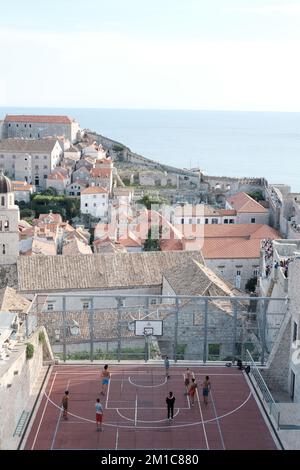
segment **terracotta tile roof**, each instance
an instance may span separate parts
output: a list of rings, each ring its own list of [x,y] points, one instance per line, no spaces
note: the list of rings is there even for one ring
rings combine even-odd
[[[13,191],[31,191],[33,187],[33,185],[26,183],[28,182],[22,181],[11,181]]]
[[[102,187],[95,186],[91,186],[81,191],[81,195],[88,194],[106,193],[107,193],[107,190]]]
[[[183,225],[177,224],[175,227],[184,234],[185,237],[191,236],[199,234],[201,238],[222,238],[226,237],[233,238],[280,238],[280,233],[273,228],[265,224],[207,224],[203,226],[192,224],[187,224]]]
[[[72,119],[66,116],[50,115],[6,115],[5,119],[3,121],[8,122],[41,123],[69,124],[75,121]]]
[[[75,238],[70,242],[68,243],[63,246],[63,255],[68,255],[72,256],[80,254],[92,254],[92,251],[90,246],[84,243],[76,238]]]
[[[26,139],[10,138],[8,139],[2,139],[0,142],[0,153],[10,152],[21,153],[45,153],[51,153],[58,139],[49,138],[41,139]]]
[[[242,213],[268,213],[267,209],[257,202],[251,197],[247,194],[243,192],[241,192],[227,199],[229,203],[237,212]]]
[[[233,216],[237,215],[236,210],[232,209],[234,210],[226,209],[220,209],[219,212],[221,216]]]
[[[174,291],[178,295],[189,295],[212,296],[229,296],[231,297],[240,294],[240,291],[222,278],[214,273],[212,270],[191,258],[187,260],[175,270],[168,270],[164,272],[164,276]]]
[[[8,312],[9,311],[17,312],[26,313],[29,307],[31,302],[23,297],[17,293],[15,289],[8,287],[6,287],[0,290],[0,310]]]
[[[46,292],[55,290],[60,291],[67,289],[115,289],[142,286],[158,286],[162,284],[162,278],[163,270],[175,268],[190,257],[202,263],[204,261],[200,252],[176,252],[154,252],[103,254],[64,256],[31,256],[19,257],[17,263],[19,288],[19,292]]]
[[[112,171],[111,169],[101,168],[93,168],[90,170],[90,174],[92,177],[96,177],[107,178],[111,175]]]

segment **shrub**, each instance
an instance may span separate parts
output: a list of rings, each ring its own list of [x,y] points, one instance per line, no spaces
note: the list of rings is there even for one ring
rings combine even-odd
[[[45,335],[43,331],[41,331],[39,332],[39,336],[38,338],[40,343],[44,344],[45,342]]]
[[[33,344],[29,343],[27,343],[26,346],[26,359],[31,359],[33,356],[34,352],[34,348]]]

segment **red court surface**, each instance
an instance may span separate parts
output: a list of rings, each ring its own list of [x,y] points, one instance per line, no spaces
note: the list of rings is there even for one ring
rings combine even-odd
[[[243,373],[236,369],[223,367],[189,367],[194,372],[198,385],[194,407],[190,406],[189,400],[184,394],[184,372],[187,367],[171,366],[169,379],[166,379],[164,367],[158,366],[110,365],[109,369],[111,373],[111,380],[105,397],[100,395],[100,376],[103,365],[81,366],[63,365],[53,367],[46,388],[26,442],[25,449],[53,449],[57,450],[70,449],[87,450],[106,449],[165,449],[207,450],[238,449],[278,449]],[[98,396],[104,408],[103,432],[97,431],[95,421],[95,401]],[[168,420],[165,398],[171,389],[176,397],[173,421]],[[208,405],[204,405],[201,385],[206,375],[209,375],[212,387]],[[69,392],[69,413],[68,420],[63,420],[61,406],[62,396],[67,388]]]

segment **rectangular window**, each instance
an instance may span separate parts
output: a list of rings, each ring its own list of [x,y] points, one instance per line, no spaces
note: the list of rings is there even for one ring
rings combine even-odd
[[[1,206],[5,206],[5,196],[1,196]]]
[[[298,333],[297,334],[298,326],[296,322],[294,322],[293,325],[293,341],[294,343],[297,339]]]
[[[184,218],[181,219],[181,224],[184,224]]]
[[[48,303],[47,306],[47,311],[53,311],[54,309],[54,305],[52,303]]]
[[[210,343],[212,344],[208,344],[208,360],[214,360],[219,359],[220,355],[220,344],[216,343]]]
[[[205,224],[208,224],[209,222],[208,218],[205,218]]]
[[[229,223],[232,224],[234,224],[234,219],[229,219]]]
[[[224,219],[224,224],[228,224],[228,219]]]
[[[200,218],[197,218],[197,224],[200,224],[201,222]]]
[[[218,219],[214,218],[212,218],[212,224],[218,224]]]
[[[192,224],[192,218],[189,218],[189,224]]]
[[[5,244],[3,244],[2,247],[2,254],[6,254]]]
[[[256,219],[255,218],[251,218],[251,223],[255,223]]]
[[[82,305],[82,308],[85,309],[89,309],[89,302],[88,301],[84,301]]]
[[[93,203],[93,207],[96,207],[98,205],[95,203]]]
[[[88,203],[85,203],[85,207],[88,207]]]
[[[151,299],[150,304],[152,305],[156,305],[157,302],[156,299]]]
[[[258,277],[258,269],[254,269],[253,274],[254,277]]]
[[[237,270],[236,273],[237,276],[240,276],[241,275],[241,271],[239,270]]]

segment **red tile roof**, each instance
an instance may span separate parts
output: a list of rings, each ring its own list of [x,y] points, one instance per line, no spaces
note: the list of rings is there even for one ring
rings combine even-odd
[[[251,197],[247,194],[243,192],[241,192],[227,199],[229,203],[237,212],[242,213],[268,213],[267,209],[257,202]]]
[[[81,191],[81,195],[88,194],[105,193],[107,193],[107,190],[101,187],[95,186],[90,186],[92,187],[85,188],[85,189]]]
[[[46,115],[6,115],[4,122],[13,122],[36,123],[47,123],[68,124],[74,122],[74,119],[69,118],[68,116]]]
[[[108,177],[111,175],[112,171],[111,169],[103,168],[92,168],[90,172],[90,175],[93,177],[107,178]]]

